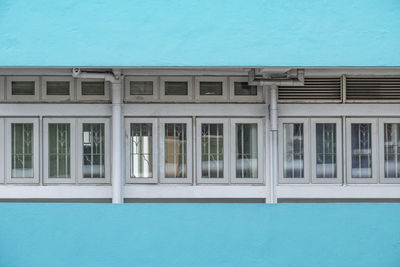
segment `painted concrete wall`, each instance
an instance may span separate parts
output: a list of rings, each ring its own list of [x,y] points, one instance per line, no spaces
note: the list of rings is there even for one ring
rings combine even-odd
[[[207,0],[171,0],[167,1],[157,0],[144,1],[140,0],[69,0],[59,1],[37,0],[0,0],[0,65],[61,66],[79,65],[170,66],[207,65],[211,66],[254,65],[277,66],[287,65],[326,66],[400,66],[400,0],[310,0],[306,1],[290,0],[223,0],[219,1]]]

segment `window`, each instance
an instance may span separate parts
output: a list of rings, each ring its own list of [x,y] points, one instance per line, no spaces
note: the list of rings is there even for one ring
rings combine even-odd
[[[400,119],[387,118],[383,118],[379,120],[380,140],[381,140],[380,151],[381,158],[380,165],[380,181],[383,183],[400,183]]]
[[[110,100],[109,83],[99,79],[92,79],[88,80],[78,79],[78,100],[88,100],[105,101]]]
[[[127,172],[126,175],[126,182],[131,183],[153,183],[157,182],[158,178],[157,172],[158,168],[157,159],[158,155],[157,148],[157,119],[147,118],[149,119],[141,118],[131,118],[126,120],[126,167]]]
[[[38,121],[37,119],[23,118],[11,118],[7,120],[7,142],[8,144],[6,148],[7,172],[7,183],[37,183],[39,180],[39,154]]]
[[[234,169],[232,174],[232,183],[263,183],[263,171],[262,167],[264,164],[262,154],[263,150],[262,127],[262,121],[258,119],[231,119],[231,131],[232,141],[231,148],[234,149],[234,153],[231,153],[232,159],[232,168]]]
[[[168,119],[160,119],[160,129],[161,133],[160,144],[160,152],[162,160],[161,164],[160,181],[164,183],[192,183],[192,160],[191,156],[192,146],[192,123],[190,118],[170,118]]]
[[[220,102],[227,101],[228,96],[227,83],[227,78],[225,77],[203,76],[195,77],[195,90],[196,100],[215,102]]]
[[[349,118],[346,125],[347,137],[347,160],[348,164],[347,173],[348,183],[373,183],[377,182],[377,140],[376,119],[358,118]]]
[[[309,134],[308,128],[309,126],[308,119],[299,118],[293,119],[286,118],[284,119],[280,119],[280,131],[281,135],[279,139],[280,147],[280,182],[283,183],[309,183],[308,164],[308,158],[309,154],[308,152],[309,144],[308,146]]]
[[[342,183],[342,162],[341,158],[342,152],[342,145],[341,136],[342,132],[341,127],[341,120],[334,118],[325,118],[321,119],[311,119],[311,153],[312,175],[312,183]]]
[[[157,100],[159,95],[158,82],[158,77],[146,76],[132,76],[128,77],[125,77],[125,99],[129,101],[144,101]]]
[[[192,100],[193,91],[193,78],[189,76],[189,77],[182,76],[176,77],[172,76],[160,77],[161,91],[161,100],[170,100],[175,102],[178,101],[188,101]]]
[[[44,183],[75,183],[75,160],[76,156],[75,149],[75,119],[57,118],[44,118],[44,153],[43,157],[44,161]]]
[[[68,101],[73,100],[74,96],[74,79],[70,77],[58,76],[50,76],[42,78],[42,97],[44,100],[59,101]]]
[[[25,76],[15,76],[11,77],[7,77],[7,99],[13,101],[37,101],[39,98],[38,86],[39,84],[39,77]]]
[[[263,100],[263,94],[262,87],[253,86],[248,84],[248,77],[230,77],[230,99],[233,101],[246,102],[253,101],[262,102]]]
[[[225,183],[229,182],[229,167],[228,169],[229,156],[228,131],[228,119],[200,118],[197,121],[197,158],[198,162],[197,173],[197,181],[200,183]]]
[[[109,133],[109,119],[94,119],[80,119],[78,125],[79,140],[78,145],[78,163],[79,181],[83,183],[110,183],[110,155],[111,151],[109,142],[110,138]]]

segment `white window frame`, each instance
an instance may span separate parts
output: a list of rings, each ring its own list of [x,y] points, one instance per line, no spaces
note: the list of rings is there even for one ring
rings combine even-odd
[[[264,152],[265,148],[264,141],[264,134],[263,136],[264,128],[264,123],[262,118],[233,118],[230,120],[231,126],[230,134],[231,138],[231,149],[230,153],[231,157],[231,164],[230,168],[231,178],[231,184],[260,184],[264,183],[264,165],[265,167]],[[257,124],[257,129],[258,155],[258,160],[257,164],[258,170],[258,177],[254,178],[237,178],[236,175],[236,124],[253,124]]]
[[[39,99],[39,77],[37,76],[8,76],[7,79],[7,100],[23,102],[31,102],[38,101]],[[30,81],[34,82],[34,95],[12,95],[12,82],[14,82],[15,81]]]
[[[229,183],[230,172],[229,165],[230,158],[229,155],[230,140],[229,139],[229,119],[217,118],[197,118],[196,121],[196,156],[197,156],[196,160],[197,166],[196,165],[197,175],[197,180],[196,178],[197,183],[202,184]],[[202,158],[201,153],[201,124],[223,124],[223,140],[224,144],[223,148],[224,158],[223,170],[224,178],[202,178],[201,159]]]
[[[0,153],[0,183],[4,183],[5,181],[5,173],[6,173],[4,168],[4,147],[5,149],[4,142],[4,123],[4,119],[2,118],[0,118],[0,147],[3,148],[3,149]]]
[[[228,81],[227,77],[218,76],[199,76],[195,77],[195,99],[199,101],[210,102],[224,102],[228,101]],[[222,82],[222,95],[200,95],[200,82]]]
[[[378,142],[378,132],[377,128],[378,120],[377,118],[367,118],[347,117],[346,120],[346,146],[347,154],[346,152],[347,160],[346,158],[347,168],[347,183],[352,184],[365,184],[376,183],[378,182],[379,168]],[[351,146],[352,148],[351,139],[351,124],[353,123],[359,124],[366,123],[371,123],[371,130],[372,152],[372,178],[352,178],[352,167]]]
[[[144,102],[157,101],[159,98],[159,77],[157,76],[128,76],[126,77],[125,78],[125,100],[129,102]],[[130,92],[130,82],[132,81],[149,81],[153,82],[153,94],[151,95],[131,95]]]
[[[165,101],[182,102],[186,102],[193,101],[193,77],[191,76],[163,76],[161,77],[160,78],[160,99]],[[187,82],[188,88],[188,95],[165,95],[165,82],[176,82]]]
[[[385,139],[384,128],[384,124],[389,123],[395,123],[400,124],[400,118],[380,118],[379,121],[379,144],[380,170],[380,180],[379,178],[380,183],[384,183],[393,184],[400,183],[400,178],[385,178],[385,171],[384,167],[385,161],[384,149]]]
[[[234,84],[236,82],[248,82],[248,77],[229,77],[229,82],[230,100],[233,102],[261,102],[264,100],[263,95],[263,91],[264,91],[261,86],[257,86],[257,95],[246,95],[238,96],[240,95],[235,95]]]
[[[78,180],[77,178],[78,183],[110,184],[111,178],[111,164],[110,160],[112,151],[111,152],[110,129],[110,118],[78,118],[77,133],[77,167],[76,165],[78,176]],[[83,178],[83,148],[82,144],[83,140],[82,136],[83,124],[85,123],[104,123],[104,128],[105,152],[105,178]]]
[[[103,79],[83,79],[79,78],[77,81],[77,100],[80,101],[110,101],[110,86],[109,82],[108,82]],[[101,82],[99,81],[104,82],[104,95],[82,95],[82,82]]]
[[[158,159],[159,155],[158,150],[158,118],[125,118],[125,154],[126,152],[125,160],[126,164],[125,165],[125,183],[158,183]],[[134,178],[130,177],[131,160],[130,159],[130,133],[131,127],[129,126],[133,123],[152,123],[152,142],[153,142],[152,146],[153,150],[152,153],[153,161],[152,166],[153,178]]]
[[[341,128],[342,123],[340,118],[311,118],[311,160],[312,183],[321,184],[338,184],[342,183],[342,126]],[[336,126],[336,165],[337,171],[336,169],[337,177],[335,178],[317,178],[316,175],[316,123],[334,123]]]
[[[160,179],[160,183],[178,183],[182,184],[187,183],[192,183],[193,173],[193,161],[192,157],[193,153],[193,139],[192,134],[193,130],[192,125],[192,118],[184,118],[180,117],[178,118],[160,118],[159,121],[159,143],[160,147],[159,151],[160,157],[160,173],[159,171]],[[187,131],[186,130],[187,138],[187,177],[183,178],[166,178],[165,175],[165,123],[186,123]]]
[[[278,139],[279,147],[279,151],[278,155],[279,159],[279,184],[301,184],[310,183],[310,178],[311,174],[310,169],[310,118],[279,118],[279,134]],[[283,131],[283,125],[287,123],[292,123],[294,124],[303,123],[303,127],[304,143],[303,142],[304,149],[303,154],[304,152],[304,178],[284,178],[283,167],[284,163],[283,155],[284,157],[283,144],[284,140]]]
[[[2,76],[0,76],[0,101],[4,101],[5,99],[5,78]]]
[[[74,88],[75,88],[74,84],[74,80],[72,77],[64,76],[44,76],[43,78],[42,76],[41,89],[41,96],[43,100],[54,101],[71,101],[73,100],[75,96],[75,92]],[[47,95],[47,84],[48,80],[50,82],[54,81],[55,82],[69,82],[69,95]]]
[[[6,118],[6,138],[7,142],[6,151],[6,182],[9,184],[21,184],[19,183],[30,184],[39,183],[39,178],[40,172],[39,168],[40,164],[40,160],[39,155],[40,155],[39,148],[40,150],[39,141],[39,118]],[[12,151],[12,136],[11,125],[14,123],[29,123],[33,124],[33,169],[34,167],[33,174],[34,174],[33,178],[12,178],[11,171],[12,173],[12,159],[11,155]]]
[[[76,153],[76,137],[77,133],[76,128],[76,119],[66,118],[44,118],[43,121],[43,164],[44,184],[65,183],[76,183],[76,169],[75,167],[77,154]],[[48,133],[49,128],[49,124],[70,124],[70,171],[71,177],[67,178],[50,178],[49,175],[49,131]]]

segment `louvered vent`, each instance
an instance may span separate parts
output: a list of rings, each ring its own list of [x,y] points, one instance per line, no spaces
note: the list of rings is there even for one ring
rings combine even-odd
[[[400,77],[346,77],[346,99],[349,100],[400,100]]]
[[[341,100],[341,81],[340,77],[334,78],[305,78],[304,86],[279,86],[279,100],[284,101],[316,101],[320,100],[325,102],[328,101],[332,101],[337,102]]]

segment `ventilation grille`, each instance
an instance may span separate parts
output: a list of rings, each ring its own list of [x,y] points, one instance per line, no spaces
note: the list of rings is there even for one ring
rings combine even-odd
[[[279,87],[279,100],[284,101],[316,101],[320,100],[327,101],[334,101],[336,102],[341,100],[341,81],[340,77],[334,78],[325,78],[305,78],[304,86],[285,86]]]
[[[346,77],[346,99],[349,100],[400,100],[400,77],[362,77]]]

